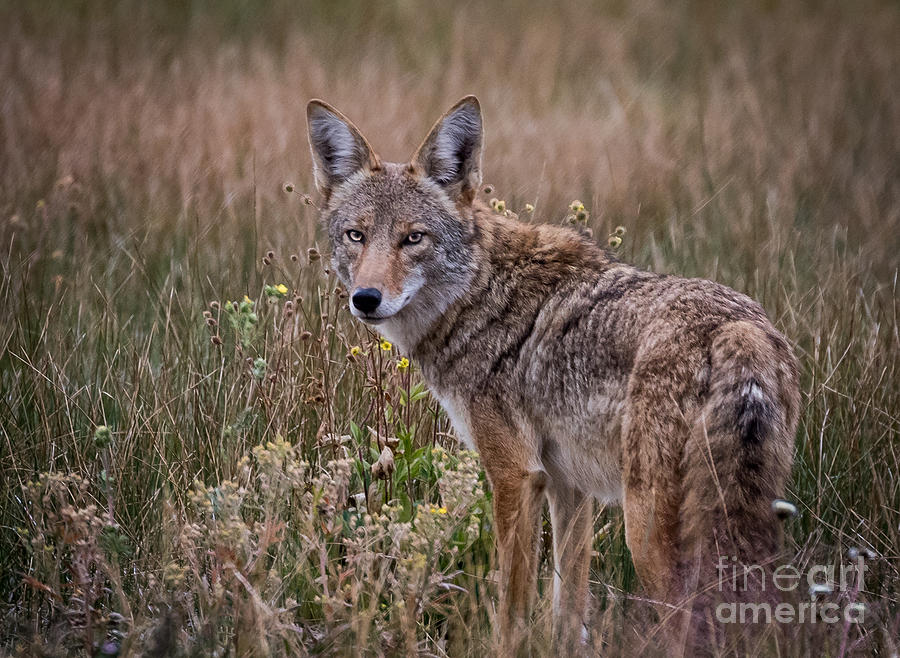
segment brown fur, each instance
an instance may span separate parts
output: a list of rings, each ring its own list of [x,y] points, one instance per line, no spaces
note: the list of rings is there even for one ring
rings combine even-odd
[[[714,282],[644,272],[618,261],[586,237],[563,227],[527,224],[494,213],[477,198],[482,140],[480,108],[469,96],[440,119],[409,164],[382,164],[355,127],[318,100],[310,103],[310,133],[319,184],[328,200],[322,216],[332,241],[334,269],[350,291],[377,287],[385,297],[374,318],[353,310],[417,360],[433,394],[441,401],[461,438],[479,451],[494,492],[494,517],[500,557],[501,583],[498,629],[504,650],[513,651],[522,640],[535,587],[539,516],[545,495],[550,501],[556,575],[554,605],[558,641],[577,648],[586,621],[592,499],[624,505],[626,539],[641,581],[652,598],[678,604],[706,583],[719,553],[761,561],[775,554],[781,537],[770,503],[782,493],[790,468],[799,402],[796,366],[790,347],[754,300]],[[425,235],[416,245],[403,242],[412,231]],[[347,237],[350,229],[366,237],[360,244]]]

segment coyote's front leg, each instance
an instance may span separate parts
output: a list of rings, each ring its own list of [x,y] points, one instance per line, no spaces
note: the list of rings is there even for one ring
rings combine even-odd
[[[546,483],[546,473],[528,467],[529,456],[512,429],[495,425],[488,427],[482,426],[475,436],[493,492],[494,522],[499,556],[500,578],[500,598],[495,639],[499,645],[501,655],[514,655],[522,645],[526,635],[533,597],[536,591],[539,527]]]

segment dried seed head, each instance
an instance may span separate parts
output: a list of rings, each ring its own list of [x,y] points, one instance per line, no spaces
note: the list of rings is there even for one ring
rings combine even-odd
[[[270,250],[266,252],[266,257],[272,260],[275,258],[275,254],[274,251]]]
[[[307,254],[310,261],[313,262],[319,260],[320,256],[319,251],[314,247],[308,248]]]
[[[221,338],[217,335],[213,335],[211,338],[211,343],[216,346],[221,346],[222,342]]]
[[[219,310],[220,306],[219,302],[217,301],[211,301],[209,305],[212,310]]]
[[[293,192],[295,188],[293,184],[294,183],[287,182],[283,184],[283,190],[287,193],[291,193]]]
[[[295,263],[299,261],[299,256],[296,254],[291,254],[290,256],[290,260]]]
[[[307,331],[303,331],[299,336],[300,340],[305,341],[309,340],[312,336],[311,332]]]
[[[484,194],[489,195],[493,193],[494,189],[495,188],[491,185],[485,185],[483,189]]]

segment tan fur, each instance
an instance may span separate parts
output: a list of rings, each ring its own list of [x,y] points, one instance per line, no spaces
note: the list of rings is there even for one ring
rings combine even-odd
[[[494,492],[494,520],[502,574],[498,628],[502,650],[513,653],[525,637],[535,585],[539,520],[544,498],[549,498],[554,535],[554,605],[556,641],[570,649],[580,649],[587,613],[592,500],[624,505],[627,543],[644,588],[659,601],[678,605],[707,583],[718,552],[759,562],[776,553],[781,535],[770,507],[789,475],[799,403],[796,364],[790,348],[754,300],[716,283],[644,272],[618,261],[583,235],[562,227],[526,224],[494,213],[476,197],[481,178],[482,125],[478,102],[468,96],[441,118],[408,164],[381,163],[353,124],[318,100],[310,103],[310,133],[318,180],[328,200],[321,216],[333,245],[333,267],[350,292],[378,288],[384,299],[373,313],[350,309],[416,359],[431,390],[447,411],[459,436],[478,449]],[[414,245],[406,241],[413,231],[423,235]],[[690,613],[676,627],[689,629]]]

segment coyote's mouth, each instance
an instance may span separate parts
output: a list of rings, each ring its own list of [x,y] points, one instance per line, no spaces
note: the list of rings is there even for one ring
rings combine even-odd
[[[393,301],[385,301],[372,313],[365,313],[356,308],[351,304],[350,309],[353,316],[357,319],[369,325],[377,325],[396,316],[406,307],[415,292],[406,292],[402,297]]]

